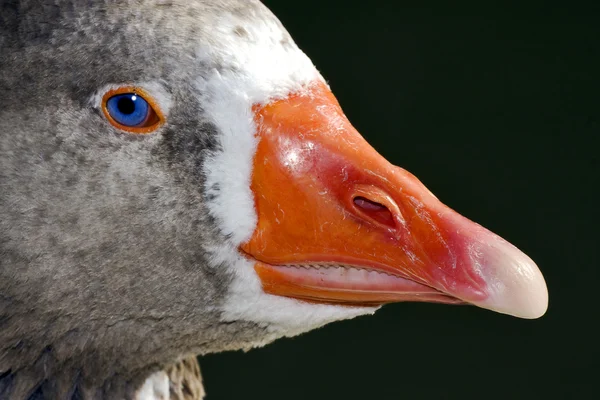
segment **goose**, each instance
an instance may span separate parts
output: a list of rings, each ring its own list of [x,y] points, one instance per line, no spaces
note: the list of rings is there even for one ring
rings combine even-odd
[[[472,305],[522,318],[538,318],[546,312],[548,295],[544,278],[535,263],[513,245],[445,206],[414,176],[382,158],[351,125],[323,77],[273,14],[257,0],[108,0],[95,2],[71,0],[4,0],[0,2],[0,399],[200,399],[204,394],[196,355],[263,346],[279,338],[294,336],[336,321],[374,313],[384,303],[411,301]]]

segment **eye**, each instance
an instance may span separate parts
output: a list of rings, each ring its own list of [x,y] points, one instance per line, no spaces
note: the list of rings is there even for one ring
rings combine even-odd
[[[140,134],[145,134],[153,132],[164,122],[164,118],[154,99],[141,89],[132,87],[122,87],[117,89],[111,90],[104,94],[102,101],[102,107],[105,115],[109,122],[117,128],[128,132]]]

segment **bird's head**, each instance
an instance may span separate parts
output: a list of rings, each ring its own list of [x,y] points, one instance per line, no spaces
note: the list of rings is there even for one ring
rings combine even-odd
[[[537,318],[547,310],[547,289],[535,262],[509,243],[442,204],[417,178],[381,157],[350,124],[326,82],[274,16],[257,1],[155,1],[79,3],[65,0],[63,5],[42,10],[6,8],[2,42],[0,117],[0,244],[3,256],[0,287],[16,310],[30,310],[32,335],[76,339],[79,347],[123,345],[133,336],[150,338],[147,351],[167,346],[192,351],[245,347],[302,332],[332,321],[372,312],[383,303],[405,301],[470,304],[523,318]]]

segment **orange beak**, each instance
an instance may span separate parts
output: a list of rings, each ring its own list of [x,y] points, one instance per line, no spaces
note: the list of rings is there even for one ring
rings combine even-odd
[[[548,295],[545,282],[535,263],[518,249],[494,234],[461,216],[443,204],[410,173],[389,163],[372,148],[350,124],[330,90],[322,83],[317,83],[302,93],[254,109],[259,142],[255,158],[251,187],[255,196],[258,224],[250,240],[241,246],[241,250],[256,261],[255,268],[266,293],[311,301],[355,305],[379,304],[402,301],[421,301],[445,303],[467,303],[524,318],[538,318],[547,310]]]

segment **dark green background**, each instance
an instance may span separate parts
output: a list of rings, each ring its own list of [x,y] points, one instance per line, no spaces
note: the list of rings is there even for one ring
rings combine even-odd
[[[566,399],[599,398],[600,366],[598,288],[598,136],[600,128],[600,12],[573,5],[555,8],[528,2],[526,6],[490,5],[460,8],[455,2],[441,2],[429,8],[418,1],[265,1],[328,80],[351,122],[384,157],[416,174],[444,203],[516,244],[536,261],[546,277],[550,295],[550,310],[541,320],[522,320],[474,308],[405,303],[386,306],[374,316],[336,323],[293,339],[282,339],[263,349],[206,356],[201,361],[209,400],[224,399],[495,399]]]

